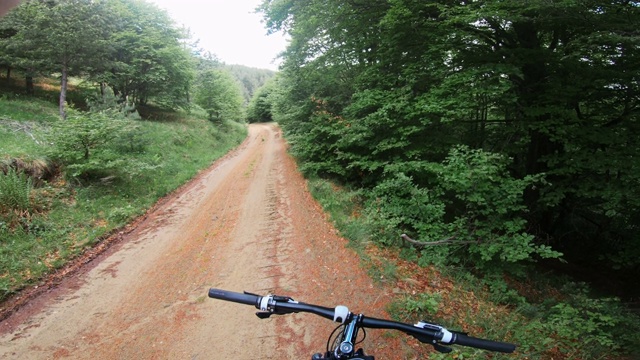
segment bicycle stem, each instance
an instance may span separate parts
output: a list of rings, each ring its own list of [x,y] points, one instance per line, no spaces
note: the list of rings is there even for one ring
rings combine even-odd
[[[355,343],[358,329],[358,325],[362,318],[362,314],[356,315],[354,319],[354,314],[350,314],[347,323],[344,333],[343,341],[342,341],[337,350],[339,350],[340,354],[335,354],[339,357],[339,355],[345,355],[349,356],[353,354],[355,347]]]

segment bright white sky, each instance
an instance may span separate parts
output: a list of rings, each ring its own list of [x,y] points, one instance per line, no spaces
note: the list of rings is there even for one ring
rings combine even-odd
[[[148,0],[161,8],[166,9],[178,26],[183,25],[191,29],[194,39],[200,39],[199,46],[213,53],[221,60],[227,64],[238,64],[258,68],[276,70],[280,61],[275,59],[286,47],[287,42],[281,34],[266,35],[267,31],[261,21],[263,15],[254,13],[255,8],[260,4],[262,0]]]

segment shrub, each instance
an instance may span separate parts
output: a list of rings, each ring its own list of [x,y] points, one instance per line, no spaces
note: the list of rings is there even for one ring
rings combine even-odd
[[[384,243],[394,242],[401,233],[409,233],[420,239],[418,246],[425,249],[420,260],[423,264],[434,262],[457,263],[471,259],[477,267],[499,267],[531,259],[535,256],[546,257],[559,257],[560,253],[553,251],[548,247],[537,245],[534,240],[534,236],[526,232],[525,207],[523,203],[523,193],[526,188],[541,180],[538,176],[517,179],[510,176],[507,170],[507,159],[501,155],[460,146],[453,149],[443,163],[428,163],[425,167],[431,178],[427,186],[420,186],[410,177],[402,173],[397,173],[378,184],[372,191],[372,197],[367,207],[375,225],[383,234],[380,240]]]
[[[138,164],[127,161],[121,154],[130,151],[140,152],[145,147],[139,135],[139,127],[131,120],[126,119],[114,111],[103,111],[95,113],[88,113],[70,112],[66,120],[58,121],[53,127],[51,138],[53,145],[49,155],[54,159],[62,163],[68,171],[68,175],[75,178],[93,178],[111,176],[119,172],[131,176],[137,173],[144,164]]]
[[[640,319],[625,308],[618,298],[595,298],[590,295],[588,287],[583,283],[569,283],[562,289],[563,293],[570,294],[569,298],[550,307],[545,316],[549,329],[557,332],[562,351],[567,352],[572,351],[574,339],[581,339],[580,349],[584,357],[594,358],[611,354],[611,350],[637,354],[640,349]]]
[[[123,98],[115,95],[113,91],[110,87],[105,87],[102,92],[102,94],[95,94],[89,97],[86,101],[92,113],[96,113],[108,111],[118,115],[123,118],[134,120],[138,120],[141,118],[134,104],[129,102],[128,98]]]

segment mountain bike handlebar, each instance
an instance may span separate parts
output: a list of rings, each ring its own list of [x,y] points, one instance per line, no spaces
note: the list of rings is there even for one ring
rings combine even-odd
[[[388,320],[358,315],[357,326],[363,328],[388,329],[397,330],[412,336],[422,342],[432,345],[439,351],[447,352],[451,350],[442,346],[454,344],[498,352],[509,353],[515,351],[516,346],[513,344],[472,337],[460,332],[450,331],[439,325],[426,322],[420,322],[414,325]],[[344,306],[339,306],[332,308],[298,302],[289,297],[272,295],[262,296],[245,292],[240,293],[219,289],[211,288],[208,295],[212,298],[254,306],[261,311],[255,314],[261,318],[267,318],[271,315],[279,315],[302,312],[312,313],[334,321],[344,323],[351,320],[355,315]]]

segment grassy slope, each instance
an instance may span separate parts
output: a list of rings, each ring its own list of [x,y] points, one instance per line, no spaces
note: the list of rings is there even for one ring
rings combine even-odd
[[[154,115],[159,121],[139,121],[143,131],[143,138],[135,140],[144,143],[144,150],[126,154],[129,160],[150,164],[154,167],[133,178],[115,178],[105,182],[68,180],[62,174],[36,187],[31,195],[34,210],[29,214],[0,213],[0,301],[24,287],[34,283],[99,241],[103,236],[120,227],[142,213],[159,199],[184,183],[241,142],[246,136],[246,126],[236,123],[214,124],[205,120],[205,114],[167,114],[159,113]],[[34,163],[46,166],[47,141],[46,134],[51,123],[58,121],[57,108],[54,103],[32,98],[22,98],[6,95],[0,98],[0,161],[10,161],[14,158],[26,163]]]

